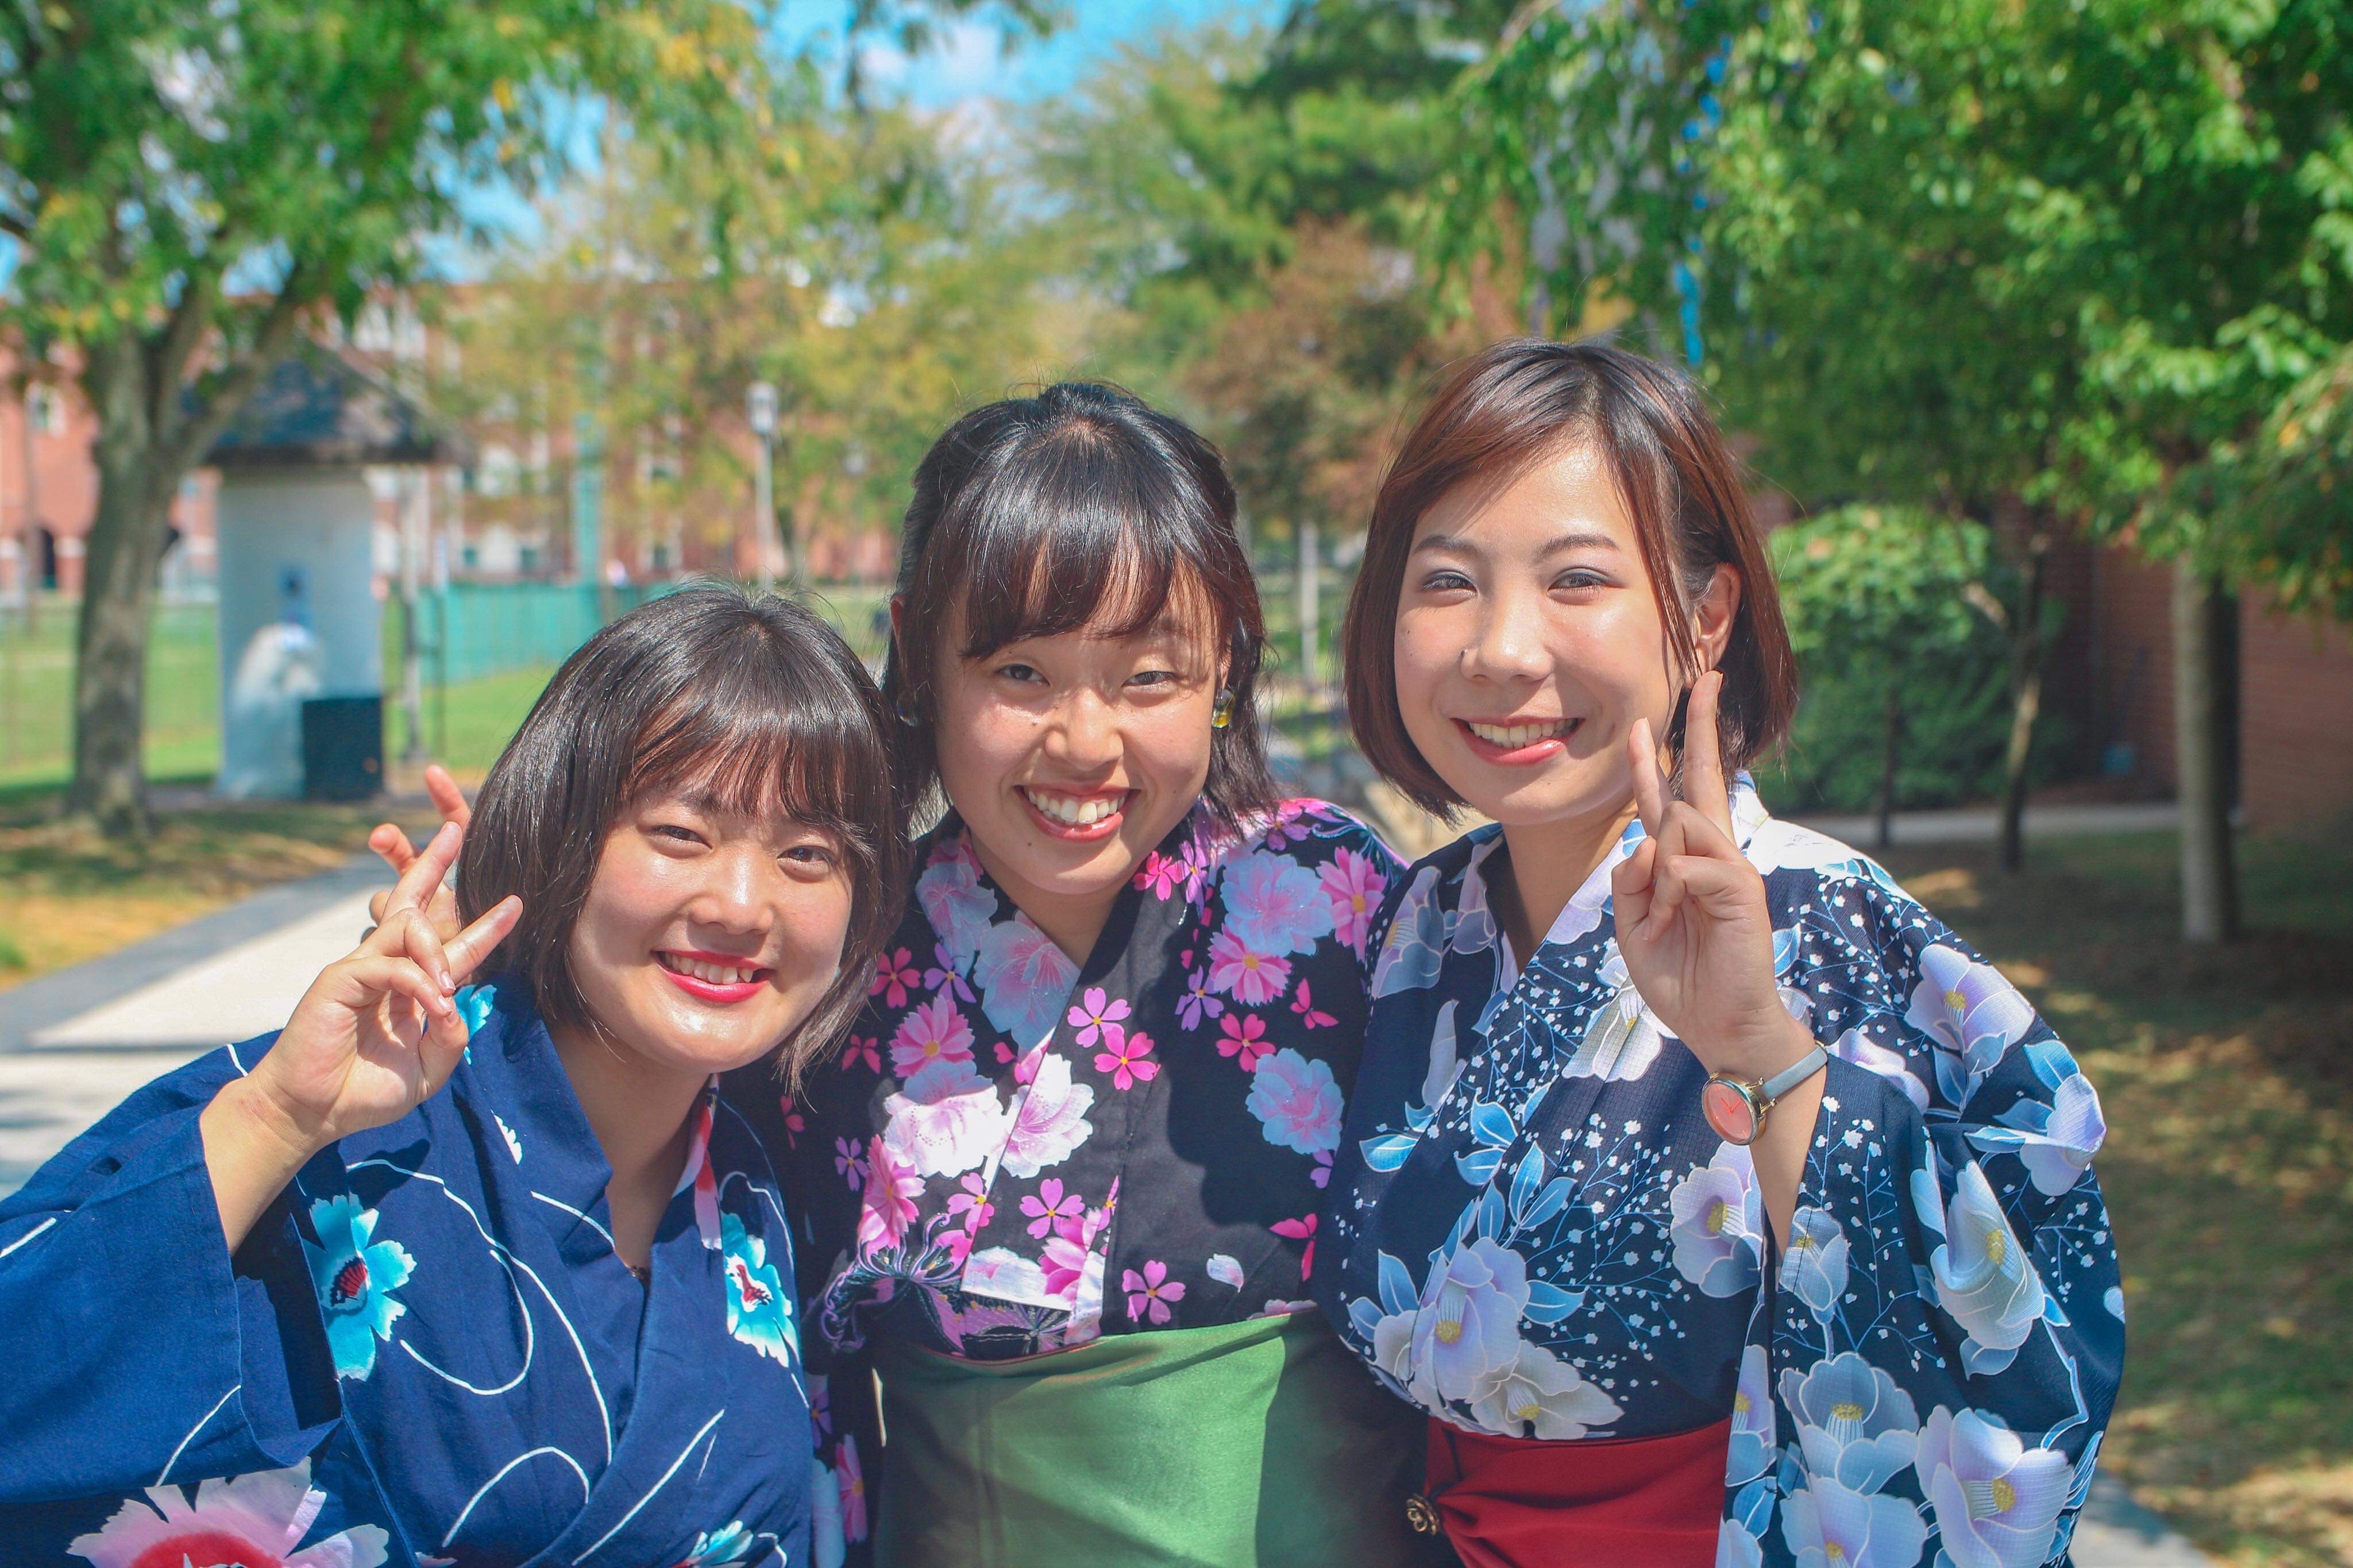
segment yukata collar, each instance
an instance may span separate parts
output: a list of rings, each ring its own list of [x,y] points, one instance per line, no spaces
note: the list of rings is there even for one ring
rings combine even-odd
[[[1489,823],[1470,835],[1474,843],[1462,875],[1462,887],[1450,944],[1456,952],[1478,952],[1493,945],[1501,960],[1507,951],[1490,907],[1486,863],[1504,844],[1501,826]],[[1577,942],[1597,930],[1610,907],[1612,872],[1648,836],[1639,816],[1631,819],[1610,849],[1563,907],[1538,943],[1538,949]],[[1727,793],[1736,841],[1745,855],[1757,832],[1770,819],[1749,774],[1746,770],[1737,773]],[[1510,954],[1523,968],[1533,954]]]
[[[613,1173],[527,987],[510,978],[480,988],[473,1007],[479,1011],[463,1075],[474,1112],[493,1124],[480,1131],[492,1135],[521,1173],[542,1216],[561,1239],[584,1220],[597,1226]],[[698,1227],[707,1247],[721,1245],[715,1186],[709,1152],[718,1080],[714,1077],[703,1089],[691,1115],[692,1129],[687,1159],[672,1196],[693,1188]]]

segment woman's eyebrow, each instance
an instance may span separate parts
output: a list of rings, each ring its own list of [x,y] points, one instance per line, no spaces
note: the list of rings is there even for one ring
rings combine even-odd
[[[1571,531],[1556,535],[1538,552],[1538,560],[1582,549],[1592,549],[1616,551],[1620,548],[1617,540],[1607,533],[1592,531]]]

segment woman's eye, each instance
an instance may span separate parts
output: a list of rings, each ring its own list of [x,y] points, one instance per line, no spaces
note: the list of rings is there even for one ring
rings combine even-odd
[[[1450,570],[1441,570],[1431,574],[1422,581],[1421,590],[1426,593],[1445,593],[1467,591],[1472,585],[1468,578],[1461,573]]]
[[[837,857],[829,847],[819,844],[805,844],[786,850],[784,858],[802,868],[829,870],[837,864]]]
[[[650,837],[684,844],[699,844],[702,842],[702,836],[692,829],[681,824],[656,824],[648,831]]]
[[[1003,678],[1024,683],[1043,680],[1042,675],[1032,667],[1016,662],[1000,666],[997,673]]]
[[[1129,678],[1128,684],[1143,686],[1148,688],[1161,688],[1176,684],[1181,680],[1181,677],[1177,672],[1167,670],[1145,670]]]
[[[1579,569],[1565,573],[1555,581],[1554,586],[1556,590],[1581,591],[1600,588],[1608,585],[1608,580],[1599,573]]]

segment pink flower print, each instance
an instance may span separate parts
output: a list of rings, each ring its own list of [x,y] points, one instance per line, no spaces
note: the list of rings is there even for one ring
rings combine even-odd
[[[143,1499],[124,1501],[99,1530],[74,1538],[66,1550],[99,1568],[142,1568],[146,1564],[244,1563],[277,1568],[377,1568],[386,1561],[387,1532],[375,1525],[352,1525],[295,1552],[329,1498],[313,1484],[307,1457],[290,1468],[203,1480],[194,1489],[160,1484],[147,1489]]]
[[[1011,1038],[1017,1049],[1025,1049],[1050,1035],[1061,1019],[1066,1000],[1078,977],[1077,965],[1034,923],[1018,914],[991,926],[981,939],[972,973],[986,1016],[997,1029]]]
[[[834,1162],[838,1172],[844,1179],[850,1190],[858,1192],[863,1184],[868,1172],[861,1150],[847,1138],[838,1138],[835,1142],[836,1153]]]
[[[1309,1059],[1288,1047],[1261,1060],[1254,1073],[1246,1105],[1261,1121],[1266,1141],[1311,1156],[1337,1150],[1345,1100],[1328,1062]]]
[[[868,1533],[868,1521],[865,1483],[853,1434],[844,1434],[836,1452],[835,1477],[839,1494],[841,1521],[845,1539],[851,1542],[863,1541]]]
[[[1270,1227],[1274,1234],[1306,1242],[1302,1253],[1301,1276],[1303,1282],[1312,1274],[1315,1237],[1318,1226],[1318,1216],[1312,1213],[1301,1218],[1278,1221]]]
[[[1293,842],[1303,842],[1311,836],[1308,828],[1300,825],[1302,819],[1307,815],[1311,803],[1303,798],[1280,802],[1271,813],[1263,841],[1267,848],[1279,849]]]
[[[1333,907],[1317,875],[1290,857],[1259,849],[1228,865],[1220,879],[1220,896],[1226,914],[1225,928],[1234,933],[1247,949],[1275,956],[1313,952],[1319,941],[1335,929]]]
[[[975,992],[964,978],[955,957],[945,943],[935,943],[934,959],[923,971],[922,983],[924,988],[936,993],[944,990],[967,1005],[976,1001]]]
[[[1327,1188],[1334,1170],[1334,1153],[1329,1151],[1319,1151],[1314,1157],[1315,1168],[1311,1172],[1311,1181],[1319,1189]]]
[[[1261,1058],[1271,1053],[1274,1047],[1265,1037],[1265,1025],[1260,1017],[1237,1013],[1224,1017],[1219,1023],[1220,1036],[1217,1047],[1221,1056],[1240,1058],[1239,1064],[1245,1071],[1255,1072]]]
[[[911,951],[902,947],[892,952],[886,952],[877,959],[877,973],[870,986],[870,995],[884,995],[889,1005],[895,1008],[904,1006],[911,990],[918,984],[921,973],[913,967]]]
[[[1372,920],[1388,884],[1371,858],[1345,847],[1336,849],[1335,859],[1322,868],[1318,877],[1332,909],[1336,936],[1349,946],[1360,960],[1364,957]]]
[[[1109,1073],[1117,1089],[1127,1090],[1137,1081],[1148,1081],[1159,1075],[1159,1063],[1145,1059],[1154,1049],[1153,1042],[1142,1032],[1131,1034],[1118,1024],[1105,1024],[1103,1028],[1103,1042],[1106,1049],[1097,1054],[1093,1061],[1097,1071]]]
[[[881,1069],[877,1037],[859,1037],[854,1036],[849,1038],[848,1047],[840,1061],[842,1070],[850,1070],[862,1064],[867,1070],[880,1075]]]
[[[996,1059],[1000,1065],[1014,1062],[1016,1054],[1010,1045],[1003,1041],[997,1041],[993,1047]],[[1027,1082],[1029,1079],[1021,1078],[1017,1071],[1017,1079],[1020,1081]]]
[[[1188,1031],[1198,1028],[1204,1017],[1217,1017],[1224,1011],[1224,1004],[1208,991],[1209,970],[1205,968],[1187,973],[1185,991],[1176,1006],[1182,1026]],[[1187,953],[1184,961],[1189,964],[1191,955]]]
[[[784,1121],[788,1148],[797,1147],[798,1135],[806,1130],[806,1119],[798,1109],[794,1096],[785,1095],[779,1099],[779,1110]]]
[[[1211,947],[1209,974],[1211,990],[1233,995],[1240,1003],[1250,1005],[1264,1005],[1280,997],[1289,983],[1290,966],[1286,959],[1251,951],[1231,929],[1219,932]]]
[[[1167,1322],[1172,1315],[1171,1303],[1182,1300],[1187,1290],[1183,1282],[1168,1279],[1166,1263],[1156,1259],[1147,1260],[1142,1271],[1124,1269],[1121,1287],[1127,1294],[1127,1310],[1132,1321],[1147,1320],[1155,1324]]]
[[[1304,1028],[1311,1029],[1336,1025],[1337,1021],[1334,1016],[1316,1009],[1313,1005],[1311,983],[1303,978],[1296,996],[1291,1005],[1291,1011],[1303,1017]]]
[[[1187,868],[1182,858],[1164,856],[1155,849],[1150,852],[1134,879],[1134,886],[1153,892],[1158,900],[1165,901],[1172,897],[1187,875]]]
[[[943,994],[919,1005],[902,1019],[890,1045],[894,1070],[904,1078],[943,1060],[969,1062],[972,1058],[973,1032],[949,996]]]
[[[917,1214],[913,1200],[923,1192],[923,1179],[910,1163],[904,1163],[882,1138],[870,1139],[868,1160],[869,1175],[858,1228],[862,1251],[873,1252],[886,1244],[896,1246]]]
[[[1055,1221],[1055,1234],[1048,1240],[1043,1255],[1045,1287],[1050,1296],[1070,1297],[1088,1273],[1094,1242],[1108,1219],[1109,1208],[1086,1212],[1077,1219],[1063,1217]]]
[[[1079,1027],[1075,1038],[1077,1045],[1093,1046],[1105,1026],[1128,1017],[1131,1010],[1126,999],[1109,999],[1105,991],[1099,987],[1090,987],[1083,994],[1081,1005],[1069,1009],[1067,1022]]]
[[[1001,1160],[1003,1171],[1024,1180],[1065,1159],[1095,1131],[1085,1116],[1096,1098],[1092,1085],[1076,1082],[1069,1059],[1049,1048],[1032,1054],[1027,1063],[1033,1068],[1033,1079],[1017,1099]]]
[[[961,1190],[948,1199],[948,1211],[951,1215],[963,1215],[963,1229],[969,1235],[976,1235],[993,1217],[995,1205],[988,1196],[986,1184],[979,1171],[965,1173],[960,1183]]]
[[[1044,1237],[1062,1221],[1075,1222],[1084,1215],[1084,1204],[1077,1194],[1065,1192],[1064,1184],[1058,1178],[1049,1178],[1042,1182],[1037,1194],[1023,1195],[1020,1204],[1021,1213],[1033,1218],[1027,1229],[1033,1237]]]

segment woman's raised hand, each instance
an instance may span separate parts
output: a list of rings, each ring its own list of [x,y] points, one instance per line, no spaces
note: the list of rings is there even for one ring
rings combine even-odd
[[[343,1136],[392,1121],[421,1104],[446,1081],[468,1044],[469,1031],[453,1001],[453,994],[513,927],[522,906],[510,896],[445,943],[435,931],[425,907],[459,854],[463,831],[449,823],[409,861],[382,923],[351,954],[322,970],[272,1046],[248,1075],[227,1085],[203,1115],[207,1165],[232,1248],[306,1160]]]
[[[1738,850],[1720,757],[1718,710],[1722,676],[1711,670],[1694,683],[1688,700],[1681,799],[1667,795],[1648,721],[1637,721],[1628,744],[1635,799],[1647,837],[1611,876],[1619,949],[1640,995],[1664,1028],[1683,1041],[1709,1069],[1757,1081],[1792,1065],[1812,1044],[1782,1005],[1777,990],[1772,931],[1764,880]]]
[[[470,809],[454,778],[438,763],[425,768],[424,784],[445,825],[453,825],[462,830],[470,827]],[[379,824],[369,836],[368,846],[388,863],[396,876],[406,875],[419,855],[402,828],[392,822]],[[458,931],[458,910],[454,893],[438,881],[423,892],[421,906],[435,932],[447,939]],[[381,927],[393,912],[397,888],[375,894],[370,902],[371,918]]]

